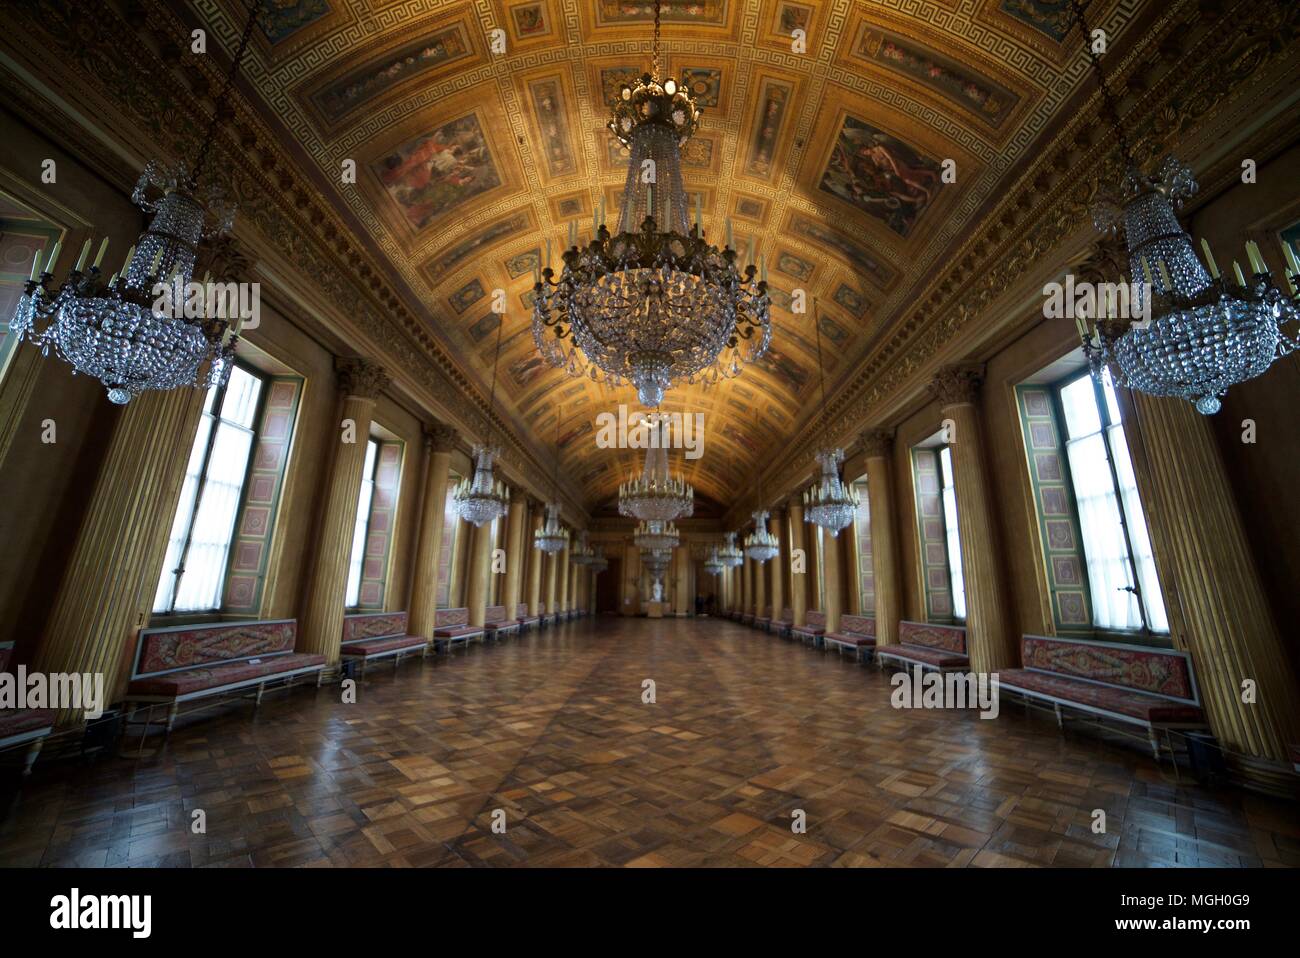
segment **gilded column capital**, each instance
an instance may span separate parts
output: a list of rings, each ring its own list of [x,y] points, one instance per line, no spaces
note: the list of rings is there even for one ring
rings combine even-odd
[[[381,366],[369,360],[358,357],[335,357],[335,367],[339,386],[345,395],[372,399],[376,399],[390,383],[389,375]]]
[[[459,441],[459,433],[453,428],[442,423],[424,424],[424,438],[426,446],[434,453],[448,453],[454,451]]]
[[[984,379],[984,366],[980,364],[958,364],[942,367],[936,374],[929,387],[943,407],[974,403]]]
[[[869,430],[862,433],[860,437],[860,442],[867,459],[883,458],[887,459],[892,456],[893,446],[893,433],[889,430]]]

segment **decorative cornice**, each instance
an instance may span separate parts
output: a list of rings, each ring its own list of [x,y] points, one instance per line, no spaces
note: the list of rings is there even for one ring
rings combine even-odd
[[[867,459],[880,458],[888,459],[892,457],[894,438],[892,430],[869,430],[860,435],[860,444]]]
[[[390,378],[385,369],[368,359],[352,357],[335,357],[335,367],[340,390],[345,396],[372,399],[377,399],[390,384]]]
[[[974,404],[984,380],[984,366],[980,364],[960,364],[942,367],[938,370],[930,384],[930,389],[943,408],[957,405]]]
[[[449,453],[455,451],[459,443],[459,434],[453,427],[440,423],[433,423],[424,425],[424,432],[425,442],[433,453]]]

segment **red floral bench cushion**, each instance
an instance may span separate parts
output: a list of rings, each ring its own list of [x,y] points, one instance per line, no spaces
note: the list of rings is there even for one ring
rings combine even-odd
[[[508,628],[518,624],[517,620],[506,618],[506,611],[504,606],[489,606],[485,612],[485,624],[489,626],[494,626],[498,628]]]
[[[342,640],[343,644],[372,638],[397,636],[404,637],[408,635],[408,617],[406,612],[381,612],[345,615],[344,619]]]
[[[473,627],[466,625],[459,625],[436,628],[434,634],[438,637],[458,637],[466,635],[474,635],[481,634],[483,630],[481,627]]]
[[[1022,666],[1027,669],[1043,670],[1064,676],[1092,680],[1125,687],[1138,691],[1180,699],[1195,704],[1197,697],[1189,659],[1183,652],[1026,635],[1022,637]]]
[[[367,657],[397,649],[416,648],[426,645],[426,640],[418,636],[387,636],[351,642],[342,646],[341,653],[343,657]]]
[[[876,641],[874,636],[857,633],[837,632],[839,633],[830,633],[825,635],[826,641],[861,647],[866,646],[874,646]]]
[[[299,669],[325,664],[325,657],[317,654],[289,653],[259,660],[234,662],[175,671],[152,677],[138,679],[129,683],[128,694],[171,697],[224,686],[259,678],[267,678]]]
[[[293,651],[296,637],[296,620],[224,623],[178,628],[141,630],[132,677],[141,678],[170,670],[203,666]]]
[[[899,623],[899,640],[902,645],[919,646],[965,655],[967,651],[966,644],[966,632],[965,627],[912,622],[904,620]]]
[[[454,609],[438,609],[435,613],[435,627],[444,627],[465,626],[468,621],[468,608],[456,608]]]
[[[52,726],[56,716],[56,709],[0,709],[0,740]]]
[[[884,648],[878,648],[876,652],[878,656],[895,656],[933,666],[940,669],[961,667],[969,665],[969,657],[964,654],[938,649],[916,646],[904,646],[897,645]]]
[[[875,621],[873,616],[867,616],[846,614],[841,616],[839,633],[872,637],[876,635]]]
[[[1204,722],[1204,713],[1198,706],[1173,701],[1160,696],[1127,689],[1109,687],[1060,675],[1022,669],[1010,669],[999,672],[1000,684],[1005,687],[1035,692],[1082,705],[1135,718],[1153,724],[1174,723],[1197,724]]]
[[[528,614],[528,607],[527,603],[522,602],[518,604],[516,611],[516,619],[524,623],[537,621],[538,616],[532,616]]]

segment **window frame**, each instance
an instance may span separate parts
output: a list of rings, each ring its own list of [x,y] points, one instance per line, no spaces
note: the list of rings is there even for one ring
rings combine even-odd
[[[380,464],[380,458],[384,444],[383,440],[372,435],[367,435],[367,455],[370,444],[374,444],[375,450],[369,480],[371,484],[371,493],[367,506],[365,522],[365,532],[361,541],[361,555],[357,583],[357,598],[355,603],[348,603],[349,596],[345,593],[344,607],[346,612],[353,613],[361,611],[360,592],[365,574],[364,569],[374,512],[374,490]],[[349,552],[349,581],[351,576],[352,556]],[[363,465],[362,485],[368,480],[364,472],[364,458]],[[354,516],[353,527],[354,531],[356,526],[356,518]],[[347,587],[345,582],[345,590],[350,591]]]
[[[1128,641],[1136,639],[1150,640],[1148,644],[1160,643],[1171,644],[1172,624],[1169,632],[1156,631],[1150,627],[1150,614],[1144,597],[1130,529],[1130,519],[1121,490],[1109,429],[1116,425],[1125,428],[1123,420],[1118,423],[1113,422],[1102,384],[1085,367],[1066,374],[1046,384],[1050,395],[1060,437],[1062,467],[1067,480],[1066,484],[1075,515],[1079,514],[1078,496],[1073,469],[1067,450],[1071,438],[1062,398],[1062,391],[1085,377],[1090,380],[1100,425],[1099,434],[1104,447],[1125,546],[1128,571],[1131,584],[1128,590],[1136,599],[1142,625],[1137,630],[1096,625],[1096,595],[1091,598],[1093,625],[1092,634],[1103,637],[1111,636]],[[1080,551],[1086,563],[1088,559],[1088,542],[1080,522],[1079,531]],[[1093,584],[1088,577],[1089,594],[1093,593]],[[1116,401],[1118,406],[1118,386],[1116,390]]]
[[[230,529],[226,557],[222,565],[218,603],[213,609],[177,610],[175,606],[193,537],[195,523],[209,479],[209,467],[219,431],[217,427],[222,421],[220,409],[229,388],[229,379],[219,387],[213,402],[214,425],[207,437],[198,484],[186,524],[186,533],[177,568],[171,571],[174,578],[169,606],[165,611],[150,611],[150,619],[160,618],[172,621],[185,617],[202,617],[222,614],[224,606],[224,594],[230,571],[230,548],[236,538],[235,534],[248,492],[249,478],[253,467],[260,427],[262,423],[273,377],[259,369],[237,359],[233,364],[235,368],[256,379],[260,384],[258,398],[253,409],[249,455],[243,471],[239,494]]]
[[[933,448],[935,453],[940,502],[939,517],[944,533],[943,542],[953,609],[950,621],[954,624],[965,626],[967,614],[964,568],[960,568],[960,529],[950,530],[944,500],[945,489],[952,488],[954,513],[958,512],[960,504],[956,500],[956,490],[955,477],[956,469],[953,443],[940,442]],[[950,546],[950,531],[956,536],[958,544],[958,562],[960,570],[960,591],[963,614],[959,616],[957,610],[958,583],[953,577],[953,558]],[[943,477],[943,455],[946,450],[949,457],[949,466],[953,475],[952,487],[945,487]]]

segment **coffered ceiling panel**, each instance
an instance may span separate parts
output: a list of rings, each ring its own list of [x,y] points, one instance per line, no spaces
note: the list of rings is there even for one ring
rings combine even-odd
[[[705,415],[705,455],[681,465],[702,496],[726,506],[789,441],[819,397],[818,342],[828,385],[853,370],[1002,188],[1015,164],[1027,157],[1086,74],[1067,0],[907,0],[804,2],[778,0],[667,0],[661,56],[670,75],[683,77],[705,110],[701,128],[682,153],[686,191],[702,203],[706,233],[717,241],[730,217],[740,249],[753,245],[769,266],[774,333],[769,354],[737,379],[711,389],[689,386],[671,389],[664,409]],[[626,152],[603,129],[609,103],[628,76],[649,71],[652,4],[643,0],[276,0],[266,18],[246,70],[268,120],[332,191],[330,198],[386,257],[393,277],[425,305],[431,331],[487,384],[500,337],[498,393],[517,425],[551,448],[558,420],[562,469],[579,483],[593,508],[602,508],[635,463],[631,451],[602,449],[595,443],[595,414],[636,400],[634,392],[570,378],[541,362],[529,334],[534,269],[557,260],[571,222],[584,237],[601,200],[615,223],[624,187]],[[232,48],[242,13],[234,0],[186,0],[189,11]],[[1094,20],[1122,23],[1142,0],[1095,3]],[[803,296],[820,306],[820,323],[794,310]],[[357,168],[355,184],[339,175],[349,159]]]

